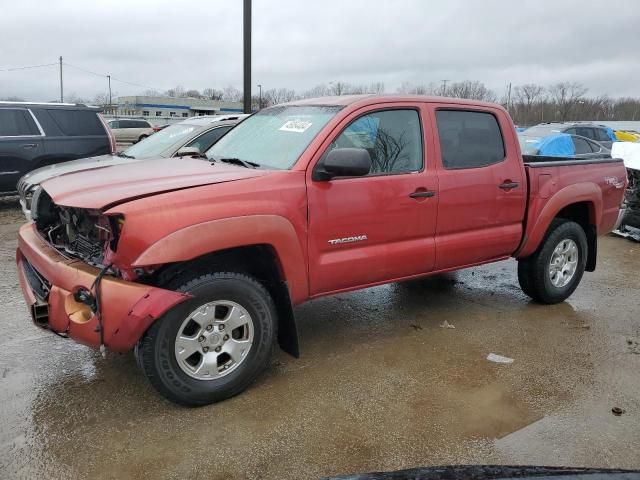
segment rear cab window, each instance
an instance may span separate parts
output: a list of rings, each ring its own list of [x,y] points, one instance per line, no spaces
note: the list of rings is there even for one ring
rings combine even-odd
[[[488,112],[448,109],[440,109],[435,112],[441,151],[442,162],[445,169],[459,169],[483,167],[503,161],[506,155],[503,137],[497,119],[493,114]]]
[[[105,136],[106,134],[104,127],[96,111],[86,110],[60,109],[54,109],[50,108],[40,112],[39,119],[45,116],[50,117],[46,120],[41,122],[46,130],[55,127],[56,133],[66,136]]]

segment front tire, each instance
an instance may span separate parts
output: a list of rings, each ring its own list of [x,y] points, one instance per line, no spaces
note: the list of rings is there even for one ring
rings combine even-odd
[[[582,227],[575,222],[562,219],[554,219],[537,251],[529,257],[518,261],[518,279],[523,292],[537,302],[547,304],[553,304],[562,302],[574,292],[581,280],[586,266],[588,247],[586,235]]]
[[[153,324],[138,344],[136,356],[143,371],[153,386],[164,396],[174,402],[189,406],[200,406],[224,400],[245,390],[268,365],[275,342],[277,323],[276,311],[273,301],[265,288],[256,280],[248,275],[227,272],[202,275],[195,278],[184,277],[177,280],[175,290],[190,293],[193,297],[170,310]]]

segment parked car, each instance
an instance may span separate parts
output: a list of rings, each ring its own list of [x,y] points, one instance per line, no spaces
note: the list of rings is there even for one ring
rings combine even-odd
[[[79,158],[115,152],[115,142],[109,130],[99,114],[100,109],[77,104],[10,102],[0,102],[0,195],[15,193],[18,179],[27,172],[41,167]]]
[[[33,197],[34,220],[19,230],[17,261],[21,287],[36,324],[105,351],[135,351],[138,363],[154,387],[170,400],[186,405],[200,405],[222,400],[245,390],[267,366],[276,340],[289,354],[299,355],[293,306],[318,297],[516,257],[520,287],[534,300],[547,305],[564,301],[577,287],[585,271],[596,269],[597,236],[612,231],[618,219],[627,180],[622,160],[559,158],[548,160],[520,155],[516,131],[506,110],[497,104],[439,97],[371,95],[309,99],[263,109],[233,128],[206,153],[210,161],[188,157],[179,162],[169,159],[121,165],[59,176],[45,181]]]
[[[611,150],[612,143],[617,140],[612,129],[603,125],[599,125],[590,123],[575,123],[542,123],[531,127],[522,132],[524,135],[538,137],[545,137],[553,134],[562,133],[581,136],[597,142]]]
[[[109,119],[107,123],[114,135],[117,143],[122,144],[131,143],[135,143],[143,140],[151,135],[156,131],[152,125],[147,120],[137,119]]]
[[[20,179],[18,183],[18,192],[20,196],[20,203],[25,216],[30,219],[31,200],[33,193],[39,184],[47,179],[60,175],[83,170],[88,170],[154,158],[167,158],[179,156],[197,155],[206,151],[221,137],[240,121],[232,120],[220,121],[205,116],[193,118],[168,126],[155,134],[119,153],[86,158],[57,164],[31,171]]]
[[[556,156],[560,156],[580,158],[599,158],[611,156],[611,151],[597,142],[591,140],[585,137],[561,133],[542,137],[531,136],[523,132],[518,135],[521,151],[525,155]]]

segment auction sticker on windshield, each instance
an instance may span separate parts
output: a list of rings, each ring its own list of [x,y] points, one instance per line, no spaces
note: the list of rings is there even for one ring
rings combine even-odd
[[[313,123],[306,121],[297,119],[295,120],[290,120],[280,127],[279,130],[284,131],[294,132],[301,133],[305,132]]]

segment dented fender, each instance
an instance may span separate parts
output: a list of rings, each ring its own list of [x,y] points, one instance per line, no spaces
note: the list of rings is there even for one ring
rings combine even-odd
[[[307,265],[300,240],[291,222],[282,216],[274,215],[249,215],[209,221],[189,226],[176,231],[158,240],[143,251],[132,263],[132,267],[143,267],[191,260],[206,254],[238,247],[256,245],[271,245],[276,253],[280,268],[289,287],[290,295],[293,304],[302,303],[308,296]]]

